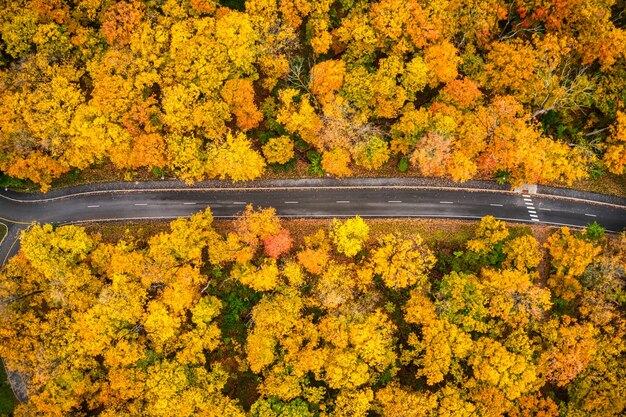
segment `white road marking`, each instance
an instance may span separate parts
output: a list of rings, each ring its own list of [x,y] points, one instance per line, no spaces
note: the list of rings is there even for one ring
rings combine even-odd
[[[392,200],[388,201],[388,203],[402,203],[402,201],[395,200]]]
[[[535,214],[530,214],[530,217],[532,218],[536,218],[539,217]]]
[[[527,209],[529,210],[533,210],[536,208],[533,206],[528,206]]]
[[[149,204],[145,203],[136,203],[133,205],[138,206],[146,206]]]
[[[551,211],[551,209],[545,208],[539,208],[539,210],[546,211]]]
[[[596,215],[592,214],[585,213],[586,216],[593,217],[598,217]]]
[[[528,198],[530,198],[530,195],[525,195],[524,193],[523,197]]]
[[[297,191],[323,188],[336,190],[371,189],[377,190],[382,189],[436,190],[457,191],[466,191],[475,192],[476,188],[456,187],[426,186],[402,185],[354,185],[352,186],[326,186],[322,187],[312,186],[286,186],[242,187],[210,187],[184,188],[176,187],[147,189],[143,188],[135,189],[113,189],[71,193],[66,195],[55,197],[35,199],[19,199],[0,194],[0,198],[20,203],[35,203],[60,200],[74,198],[80,196],[106,194],[126,193],[159,192],[195,192],[254,191],[297,190]],[[549,196],[553,198],[576,201],[614,207],[620,209],[624,209],[623,205],[579,198],[560,196]],[[480,192],[486,192],[513,195],[513,192],[504,190],[497,190],[481,189]],[[552,222],[551,224],[563,225],[567,226],[578,227],[574,225],[557,223]],[[525,197],[530,197],[530,195],[522,195]]]
[[[454,204],[454,202],[445,201],[441,201],[438,203],[443,204]]]
[[[535,203],[531,202],[525,202],[526,205],[532,205]]]
[[[89,205],[86,207],[91,208],[97,208],[101,206],[97,205]]]
[[[528,213],[536,214],[536,211],[532,210],[527,210],[530,212]]]
[[[243,205],[247,204],[246,202],[242,202],[234,201],[233,204],[238,205]]]
[[[537,218],[533,218],[530,220],[534,221],[539,222],[539,219]]]
[[[298,204],[298,202],[296,201],[286,201],[283,203],[288,204]]]
[[[185,202],[182,204],[187,205],[194,205],[198,203],[193,202]]]
[[[528,202],[532,202],[533,201],[529,198],[524,198],[524,201]]]
[[[490,204],[490,206],[497,207],[503,207],[503,205],[501,204]]]
[[[343,201],[337,201],[335,202],[341,204],[350,203],[350,201],[346,201],[342,200]]]

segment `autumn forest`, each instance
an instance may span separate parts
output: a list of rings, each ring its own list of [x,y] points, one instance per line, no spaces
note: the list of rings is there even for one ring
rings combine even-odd
[[[328,220],[279,219],[275,209],[242,204],[236,220],[215,220],[210,207],[185,219],[132,223],[148,203],[132,203],[123,223],[76,225],[42,224],[3,213],[0,240],[20,250],[0,270],[0,402],[20,389],[26,401],[0,405],[0,412],[20,417],[618,417],[626,411],[626,231],[610,234],[596,222],[581,230],[541,225],[536,214],[527,226],[484,216],[481,221],[363,219],[359,216]],[[66,179],[92,172],[117,172],[127,181],[143,175],[156,179],[248,181],[263,178],[317,176],[417,176],[461,182],[476,179],[521,184],[571,185],[581,179],[626,178],[626,0],[0,0],[0,186],[46,192]],[[4,368],[11,372],[12,386],[5,384]]]
[[[543,236],[541,244],[528,226],[509,226],[489,216],[452,244],[423,239],[411,226],[401,232],[371,233],[369,224],[359,217],[329,221],[297,238],[291,231],[302,227],[278,220],[273,209],[254,210],[250,205],[236,221],[216,226],[210,210],[171,223],[170,228],[141,240],[128,232],[113,242],[77,226],[34,225],[22,238],[22,248],[0,274],[0,296],[5,304],[0,320],[0,356],[28,381],[29,402],[17,406],[15,416],[129,416],[310,417],[619,416],[626,406],[625,315],[626,234],[608,237],[597,224],[579,232],[563,227]]]
[[[210,178],[225,178],[237,181],[259,178],[269,167],[288,170],[297,160],[306,162],[312,175],[328,174],[341,177],[380,169],[392,163],[401,171],[414,168],[416,175],[447,177],[459,182],[473,178],[499,178],[512,183],[565,182],[606,173],[623,174],[626,164],[626,17],[624,0],[383,0],[372,2],[361,0],[145,0],[17,0],[0,2],[0,169],[11,178],[30,180],[46,191],[54,178],[104,163],[129,172],[140,169],[171,174],[190,182]]]

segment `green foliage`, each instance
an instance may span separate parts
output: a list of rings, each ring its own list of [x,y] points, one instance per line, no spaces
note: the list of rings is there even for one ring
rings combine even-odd
[[[604,235],[605,231],[605,228],[601,226],[596,222],[598,221],[594,221],[594,222],[588,225],[585,230],[585,236],[590,239],[593,240],[597,240],[601,239]]]
[[[155,177],[160,179],[160,178],[164,177],[166,173],[165,169],[158,167],[152,167],[151,170],[152,175]]]
[[[503,185],[509,183],[511,178],[511,172],[506,170],[497,170],[494,174],[494,178],[498,183],[499,184]]]
[[[397,167],[400,172],[405,172],[407,171],[409,167],[409,163],[408,159],[404,158],[401,158],[398,162]]]
[[[322,156],[319,152],[315,151],[307,151],[307,157],[310,163],[308,170],[310,174],[314,175],[321,176],[325,174],[321,164]]]

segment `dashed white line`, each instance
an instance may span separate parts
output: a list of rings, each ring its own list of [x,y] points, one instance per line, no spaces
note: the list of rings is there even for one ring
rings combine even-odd
[[[395,200],[392,200],[388,201],[388,203],[402,203],[402,201]]]
[[[248,203],[245,202],[241,202],[235,201],[231,204],[240,205],[244,205]]]
[[[539,208],[539,210],[546,211],[551,211],[551,209],[545,208]]]
[[[91,208],[98,208],[101,206],[99,205],[89,205],[86,207]]]
[[[490,204],[490,206],[497,207],[503,207],[503,205],[501,204]]]
[[[336,201],[336,203],[343,204],[350,203],[350,201],[340,200],[342,201]]]
[[[596,215],[592,214],[585,213],[585,216],[594,217],[598,217]]]
[[[198,203],[192,202],[185,202],[182,204],[187,205],[195,205]]]
[[[149,204],[145,203],[136,203],[133,205],[138,206],[146,206]]]
[[[298,202],[296,201],[286,201],[283,203],[288,204],[298,204]]]
[[[441,201],[438,203],[443,204],[454,204],[454,202],[446,201]]]

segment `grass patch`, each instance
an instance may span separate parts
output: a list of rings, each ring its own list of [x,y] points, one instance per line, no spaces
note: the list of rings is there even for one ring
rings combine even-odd
[[[3,365],[4,364],[0,363],[0,416],[7,416],[11,414],[16,404],[16,400],[7,379],[7,375]]]

